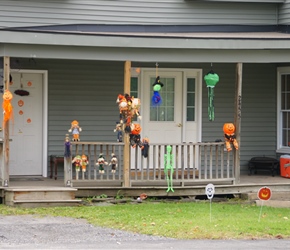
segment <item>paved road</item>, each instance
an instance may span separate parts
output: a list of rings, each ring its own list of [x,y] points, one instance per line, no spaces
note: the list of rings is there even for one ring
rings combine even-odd
[[[290,244],[290,240],[274,239],[276,240],[178,240],[152,236],[136,234],[123,231],[105,228],[97,227],[88,224],[85,220],[59,217],[44,217],[26,216],[0,216],[0,249],[143,249],[179,249],[208,249],[233,250],[272,249],[289,249]]]

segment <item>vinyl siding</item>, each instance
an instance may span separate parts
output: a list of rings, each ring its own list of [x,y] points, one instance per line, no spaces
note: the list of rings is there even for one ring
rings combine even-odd
[[[282,5],[280,5],[279,10],[279,24],[282,25],[289,25],[290,23],[290,0],[285,0],[285,3]]]
[[[41,26],[52,25],[81,24],[114,24],[149,25],[276,25],[278,17],[277,14],[277,4],[273,3],[240,3],[195,1],[167,0],[146,1],[138,0],[96,1],[83,1],[71,0],[67,1],[31,0],[22,0],[6,1],[4,0],[0,2],[0,28],[9,27]]]

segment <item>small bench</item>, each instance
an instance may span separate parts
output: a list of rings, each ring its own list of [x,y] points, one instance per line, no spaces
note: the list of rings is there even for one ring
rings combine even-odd
[[[269,157],[252,157],[248,164],[249,174],[250,175],[251,175],[253,170],[255,174],[257,174],[257,170],[269,170],[274,178],[275,174],[275,171],[278,175],[279,167],[279,162],[277,159]]]
[[[50,157],[50,170],[51,172],[50,177],[52,180],[53,176],[53,171],[55,175],[54,174],[54,179],[57,180],[57,170],[58,164],[62,163],[63,165],[64,161],[64,156],[52,155]]]

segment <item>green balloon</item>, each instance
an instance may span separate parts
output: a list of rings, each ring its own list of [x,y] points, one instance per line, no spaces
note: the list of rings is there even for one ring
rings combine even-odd
[[[219,80],[219,76],[217,74],[207,73],[209,74],[205,75],[204,79],[206,83],[207,87],[214,88],[217,83]]]

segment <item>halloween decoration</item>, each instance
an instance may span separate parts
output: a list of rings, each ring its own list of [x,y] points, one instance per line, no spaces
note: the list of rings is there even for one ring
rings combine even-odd
[[[3,128],[5,128],[7,121],[8,121],[13,118],[13,108],[11,102],[13,98],[13,97],[12,93],[8,90],[5,90],[3,96],[3,103],[2,105],[4,114],[3,115]]]
[[[65,141],[65,148],[64,157],[69,158],[71,155],[71,146],[70,139],[68,134],[66,134]]]
[[[172,147],[168,145],[166,148],[167,153],[164,156],[165,161],[164,172],[165,174],[168,187],[167,192],[171,191],[174,192],[173,185],[173,179],[172,181],[174,171],[173,164],[173,156],[171,152],[172,151]]]
[[[14,92],[16,95],[23,96],[28,96],[29,94],[29,92],[28,91],[23,89],[23,87],[22,78],[23,80],[22,75],[21,73],[20,85],[20,89],[15,90]],[[27,82],[31,84],[26,84],[29,86],[33,85],[32,84],[31,82]],[[11,80],[10,83],[12,80],[11,78]]]
[[[134,148],[138,145],[142,150],[143,148],[143,146],[140,135],[142,129],[141,128],[140,124],[134,123],[135,124],[131,124],[130,129],[131,127],[130,140],[130,145]]]
[[[114,130],[114,132],[117,132],[117,142],[122,142],[123,140],[122,128],[122,124],[118,122],[116,122],[116,126]]]
[[[159,92],[164,85],[164,84],[160,82],[160,78],[158,75],[157,78],[156,78],[154,83],[153,84],[153,89],[152,104],[153,106],[157,106],[161,105],[162,101],[161,97]]]
[[[235,127],[233,123],[226,123],[223,125],[224,139],[225,137],[226,148],[228,152],[232,150],[231,143],[232,143],[237,151],[239,148],[238,143],[236,139],[235,132]]]
[[[86,172],[86,166],[88,165],[88,161],[87,156],[83,154],[81,157],[81,162],[82,172]]]
[[[113,167],[112,168],[111,172],[114,173],[116,172],[116,168],[118,167],[118,160],[115,154],[113,152],[111,155],[111,159],[109,165],[109,166]]]
[[[79,127],[79,124],[77,120],[75,120],[71,122],[71,127],[68,131],[68,132],[72,133],[73,136],[72,141],[80,141],[79,137],[79,133],[83,130],[81,129],[83,128]]]
[[[125,132],[130,133],[130,125],[133,119],[133,118],[137,117],[137,118],[141,119],[140,112],[139,114],[140,103],[140,99],[132,97],[127,94],[123,95],[119,94],[116,102],[118,103],[120,114],[120,124],[124,124],[125,122]]]
[[[148,157],[149,147],[149,139],[150,138],[147,137],[143,138],[142,142],[143,146],[142,151],[142,155],[145,159],[146,158]]]
[[[99,172],[100,174],[104,174],[104,166],[107,165],[108,165],[108,164],[105,159],[102,153],[101,154],[100,152],[99,157],[96,164],[99,168]]]
[[[272,193],[270,188],[266,187],[263,187],[259,189],[258,194],[258,198],[261,200],[269,200],[271,197]]]
[[[210,183],[210,184],[207,185],[205,189],[205,194],[206,192],[207,197],[210,201],[210,222],[211,220],[211,214],[212,216],[211,209],[211,205],[213,197],[215,193],[215,189],[214,185]]]
[[[208,74],[204,76],[204,79],[206,83],[208,90],[208,113],[209,119],[210,121],[214,121],[214,88],[218,82],[219,80],[219,76],[211,70]]]
[[[78,155],[76,156],[75,156],[73,160],[72,161],[72,162],[75,166],[76,173],[77,172],[81,171],[80,170],[82,159],[83,158],[79,155]]]

